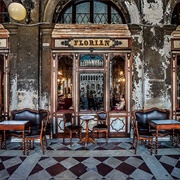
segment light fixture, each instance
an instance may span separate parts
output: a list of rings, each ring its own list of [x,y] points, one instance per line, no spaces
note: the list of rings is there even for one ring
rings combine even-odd
[[[26,15],[26,10],[24,6],[19,2],[12,2],[8,7],[8,11],[10,16],[15,20],[20,21],[24,19],[25,19]]]
[[[24,0],[22,4],[21,0],[12,0],[12,4],[11,2],[9,6],[8,5],[8,10],[9,14],[14,20],[19,21],[24,20],[26,17],[26,23],[28,24],[32,21],[31,16],[31,11],[34,7],[34,2],[31,1],[33,0]]]
[[[120,71],[118,80],[116,81],[119,83],[124,83],[125,82],[125,78],[124,73],[123,71]]]

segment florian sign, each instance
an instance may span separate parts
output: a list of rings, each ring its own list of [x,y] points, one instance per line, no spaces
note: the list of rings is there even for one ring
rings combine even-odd
[[[80,48],[84,49],[89,48],[100,48],[100,49],[117,47],[122,48],[128,48],[129,46],[129,39],[120,39],[102,38],[75,38],[71,39],[55,39],[54,44],[54,48]]]
[[[73,47],[109,47],[113,46],[113,41],[109,39],[74,39],[70,41],[69,44]]]

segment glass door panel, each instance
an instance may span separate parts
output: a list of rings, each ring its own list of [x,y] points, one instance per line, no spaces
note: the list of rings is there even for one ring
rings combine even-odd
[[[104,108],[104,85],[103,87],[104,81],[104,73],[98,73],[94,72],[94,73],[87,72],[84,72],[80,73],[80,107],[79,107],[81,111],[84,110],[103,110]]]
[[[125,73],[126,75],[125,68],[125,60],[120,56],[114,56],[110,63],[110,92],[111,92],[110,96],[111,102],[110,107],[111,105],[111,110],[125,110],[125,100],[126,84],[126,80]]]
[[[60,56],[58,59],[58,70],[57,79],[58,103],[58,110],[66,110],[72,108],[72,85],[73,81],[72,76],[72,72],[73,62],[72,57],[68,56]]]

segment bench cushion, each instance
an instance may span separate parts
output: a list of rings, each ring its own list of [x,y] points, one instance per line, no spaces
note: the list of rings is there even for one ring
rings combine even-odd
[[[151,108],[152,109],[142,110],[138,110],[134,111],[133,115],[136,120],[138,121],[138,125],[139,131],[147,131],[148,129],[148,121],[151,120],[156,120],[169,119],[170,117],[170,111],[167,109]]]

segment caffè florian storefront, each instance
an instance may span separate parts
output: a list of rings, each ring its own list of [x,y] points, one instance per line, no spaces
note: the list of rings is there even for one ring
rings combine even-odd
[[[52,33],[51,73],[51,100],[52,107],[51,111],[53,115],[54,134],[58,135],[63,132],[63,113],[67,112],[71,112],[74,114],[76,123],[83,125],[83,130],[85,133],[85,123],[80,120],[79,116],[84,115],[96,115],[96,112],[101,111],[106,111],[108,114],[108,119],[109,137],[128,137],[130,134],[131,98],[132,71],[131,69],[132,65],[131,48],[131,35],[127,25],[118,24],[98,25],[82,25],[70,25],[56,24]],[[93,126],[96,124],[96,119],[89,122],[89,130],[91,131]]]

